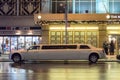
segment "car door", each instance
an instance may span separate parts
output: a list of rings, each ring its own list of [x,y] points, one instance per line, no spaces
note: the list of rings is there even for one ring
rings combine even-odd
[[[80,45],[79,49],[80,55],[80,59],[84,59],[82,60],[87,59],[88,59],[91,51],[91,48],[87,45]]]
[[[32,46],[28,48],[26,54],[25,55],[25,59],[28,60],[36,60],[37,58],[37,56],[40,46]]]

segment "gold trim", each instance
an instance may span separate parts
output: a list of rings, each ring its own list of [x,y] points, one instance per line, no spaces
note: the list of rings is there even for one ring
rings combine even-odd
[[[104,21],[109,20],[105,17],[109,14],[68,14],[68,21]],[[34,17],[35,22],[42,20],[43,21],[65,21],[65,14],[53,14],[45,13],[47,14],[37,13],[39,14],[35,14]],[[38,16],[41,16],[41,19],[38,19]]]

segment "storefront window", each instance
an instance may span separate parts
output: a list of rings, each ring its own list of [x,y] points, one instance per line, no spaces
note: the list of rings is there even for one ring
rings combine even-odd
[[[10,53],[10,37],[6,36],[5,36],[3,40],[4,40],[3,47],[4,53],[6,53],[6,55],[9,51]]]
[[[11,51],[19,49],[17,48],[18,42],[17,37],[11,37]]]
[[[31,46],[33,42],[32,41],[32,37],[30,36],[31,37],[27,37],[26,36],[25,41],[26,46],[25,47],[26,49]]]
[[[41,44],[40,43],[40,38],[38,36],[34,36],[36,37],[33,37],[33,45]]]
[[[3,51],[2,42],[3,44],[3,37],[0,37],[0,53],[4,52]]]
[[[18,49],[24,49],[26,44],[24,43],[24,39],[25,37],[24,36],[20,36],[19,38],[18,36]]]
[[[40,44],[41,38],[42,37],[36,36],[2,36],[4,37],[0,37],[0,52],[4,54],[9,54],[10,52],[15,50],[26,49],[32,45],[36,45]]]

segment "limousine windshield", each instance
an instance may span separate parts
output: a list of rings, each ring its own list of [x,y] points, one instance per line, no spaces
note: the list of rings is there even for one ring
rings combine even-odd
[[[40,49],[40,46],[32,46],[27,49],[28,50],[35,50]]]

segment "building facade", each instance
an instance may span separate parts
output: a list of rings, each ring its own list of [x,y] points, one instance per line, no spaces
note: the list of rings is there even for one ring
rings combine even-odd
[[[41,0],[0,0],[0,52],[4,54],[6,54],[14,50],[25,49],[32,45],[39,44],[40,44],[41,40],[41,33],[42,35],[41,27],[37,25],[34,23],[33,14],[38,13],[39,13],[41,9],[40,8]]]
[[[114,54],[118,54],[119,53],[120,43],[120,34],[119,30],[120,28],[120,24],[119,19],[120,21],[120,14],[119,16],[120,10],[119,11],[120,4],[119,6],[120,2],[119,0],[42,0],[41,7],[41,12],[37,14],[34,15],[34,19],[36,24],[38,24],[42,26],[43,33],[42,40],[43,38],[42,43],[53,44],[65,44],[66,42],[66,37],[67,39],[67,44],[79,44],[77,43],[84,44],[89,44],[93,45],[97,47],[102,47],[104,41],[108,41],[109,44],[113,39],[115,45],[115,49],[116,53]],[[67,15],[67,36],[66,33],[66,13]],[[67,13],[65,12],[67,11]],[[67,7],[67,10],[66,9]]]
[[[120,11],[119,6],[120,8],[120,0],[0,0],[0,43],[2,51],[5,53],[18,49],[26,48],[29,47],[26,45],[33,45],[35,41],[38,45],[39,43],[52,44],[65,44],[66,42],[66,37],[67,39],[67,43],[70,44],[76,44],[80,43],[91,44],[97,47],[102,47],[103,42],[107,40],[109,42],[113,39],[116,47],[116,52],[118,52],[119,48],[120,30],[119,32],[120,26],[119,20],[120,18],[120,14],[119,16]],[[66,8],[67,10],[67,37],[66,34],[65,28],[66,23],[65,20]],[[19,47],[22,42],[22,46],[19,48]],[[31,35],[30,31],[31,32],[33,33]]]

